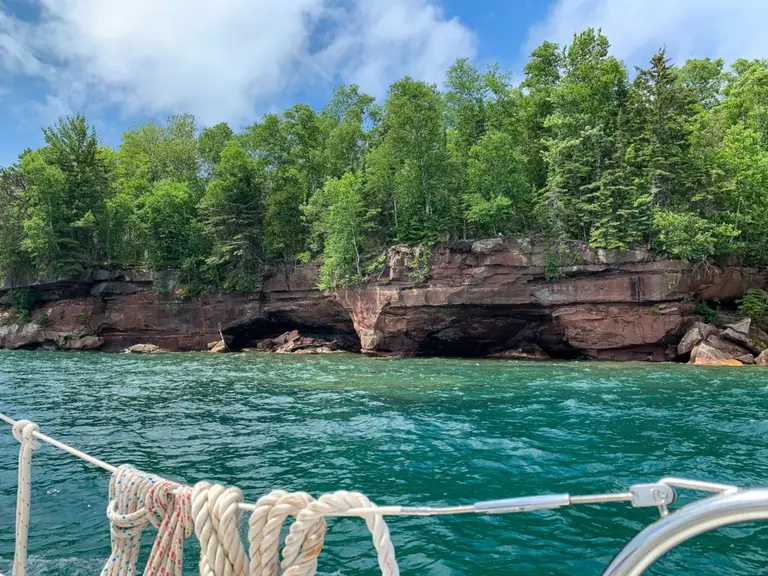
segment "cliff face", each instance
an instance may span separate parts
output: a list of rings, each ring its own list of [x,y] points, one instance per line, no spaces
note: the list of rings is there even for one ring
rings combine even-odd
[[[35,286],[39,301],[29,324],[16,323],[10,310],[0,313],[0,346],[10,348],[54,345],[61,348],[118,350],[139,342],[154,343],[171,350],[204,350],[207,343],[219,338],[219,323],[230,347],[237,349],[292,329],[337,340],[344,347],[376,354],[431,354],[477,356],[535,349],[556,357],[588,357],[602,359],[672,359],[676,345],[693,318],[692,299],[730,301],[741,296],[747,289],[766,286],[766,272],[731,263],[716,269],[672,260],[653,259],[643,252],[596,251],[575,243],[556,251],[521,240],[499,238],[434,248],[429,259],[429,277],[421,283],[414,279],[413,258],[408,248],[392,248],[382,280],[353,289],[333,293],[317,291],[317,271],[313,266],[279,267],[267,270],[259,293],[218,295],[184,300],[176,296],[173,275],[101,270],[72,282],[41,281]],[[9,302],[9,294],[0,292],[0,304]]]

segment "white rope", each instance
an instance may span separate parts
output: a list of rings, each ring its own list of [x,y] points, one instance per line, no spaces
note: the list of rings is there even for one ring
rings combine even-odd
[[[280,537],[285,520],[289,516],[295,516],[315,500],[308,494],[304,492],[289,493],[281,490],[275,490],[264,496],[257,501],[255,509],[249,519],[249,529],[248,536],[250,556],[250,576],[279,576],[279,551]],[[313,525],[314,532],[305,539],[306,552],[311,548],[319,553],[324,541],[326,525],[324,520]]]
[[[152,478],[126,465],[118,468],[111,478],[109,488],[109,501],[107,507],[107,516],[110,522],[111,542],[112,546],[111,553],[102,571],[105,576],[136,576],[136,566],[140,550],[140,539],[142,531],[150,522],[149,513],[145,505],[148,492],[153,483]]]
[[[338,492],[321,496],[317,501],[304,492],[273,491],[253,505],[245,505],[239,488],[201,482],[191,488],[147,474],[127,465],[115,467],[40,433],[37,424],[25,420],[15,421],[0,413],[0,419],[12,425],[14,436],[20,443],[14,576],[25,576],[31,481],[31,452],[39,448],[39,439],[112,473],[107,510],[112,542],[111,554],[102,571],[103,576],[135,576],[142,530],[150,523],[159,530],[144,572],[145,576],[182,576],[184,540],[194,532],[200,541],[200,576],[279,576],[281,566],[284,576],[313,576],[317,568],[317,558],[323,546],[326,527],[325,516],[363,516],[373,538],[383,576],[399,576],[389,532],[378,508],[358,492]],[[254,510],[249,522],[249,540],[252,556],[250,564],[240,536],[241,513],[245,508]],[[285,542],[282,565],[278,566],[279,539],[283,524],[288,516],[297,517]],[[397,513],[398,507],[388,507],[388,513]]]
[[[283,555],[282,567],[284,576],[313,576],[317,569],[317,559],[322,542],[318,548],[312,540],[317,524],[323,521],[324,517],[355,508],[373,508],[374,506],[367,497],[357,492],[340,491],[322,496],[317,500],[309,503],[297,516],[286,539]],[[388,528],[380,514],[365,516],[366,525],[373,536],[374,547],[377,551],[379,567],[383,576],[399,576],[399,569],[395,559],[395,555]]]
[[[243,495],[239,488],[199,482],[191,490],[192,508],[191,514],[194,521],[194,531],[200,542],[200,576],[246,576],[247,558],[240,536],[241,504],[244,500]]]
[[[34,435],[39,429],[37,424],[27,420],[19,420],[13,424],[12,432],[14,437],[21,445],[19,455],[15,537],[16,535],[13,569],[13,576],[25,576],[27,563],[27,550],[31,489],[31,462],[32,452],[40,447]]]

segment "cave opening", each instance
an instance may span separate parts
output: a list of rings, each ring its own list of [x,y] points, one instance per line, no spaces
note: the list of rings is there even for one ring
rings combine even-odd
[[[235,350],[240,350],[254,346],[260,341],[277,337],[288,332],[297,331],[304,337],[335,342],[339,350],[359,352],[361,347],[359,338],[354,329],[350,318],[348,327],[340,323],[334,325],[318,322],[298,321],[292,316],[280,313],[270,313],[262,316],[233,324],[221,330],[223,334],[228,347]]]
[[[583,353],[569,344],[563,329],[547,309],[541,307],[505,305],[501,306],[464,306],[440,309],[438,318],[431,318],[431,328],[418,345],[417,355],[424,356],[462,357],[476,358],[508,354],[512,357],[526,357],[542,359],[575,359],[583,357]]]

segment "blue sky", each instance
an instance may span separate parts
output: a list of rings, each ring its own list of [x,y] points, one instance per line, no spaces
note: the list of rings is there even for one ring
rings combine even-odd
[[[150,118],[161,119],[174,112],[193,112],[202,126],[225,120],[238,127],[252,122],[265,112],[277,111],[299,100],[318,106],[326,101],[334,84],[353,81],[380,98],[392,81],[406,74],[432,82],[441,82],[446,68],[458,57],[469,57],[481,66],[495,61],[519,75],[527,53],[544,39],[566,44],[575,32],[590,26],[602,27],[612,42],[614,53],[630,66],[644,64],[657,47],[666,45],[671,56],[679,61],[689,57],[722,56],[729,62],[739,57],[768,57],[768,37],[762,29],[768,20],[768,0],[416,0],[124,0],[0,0],[0,165],[11,163],[23,148],[41,145],[41,126],[50,124],[60,115],[84,111],[105,144],[118,145],[123,131]]]

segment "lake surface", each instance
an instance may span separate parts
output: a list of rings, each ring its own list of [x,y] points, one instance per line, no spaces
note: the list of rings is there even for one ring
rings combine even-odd
[[[362,491],[378,504],[427,505],[468,504],[480,500],[555,492],[578,494],[627,490],[628,485],[673,475],[752,485],[768,485],[768,369],[713,368],[672,365],[591,363],[536,363],[435,359],[373,359],[352,355],[309,357],[187,354],[151,356],[42,352],[0,352],[0,412],[37,421],[42,431],[112,463],[131,463],[141,469],[190,483],[205,479],[241,486],[250,502],[274,488],[322,493],[342,489]],[[656,511],[614,504],[512,515],[387,519],[403,575],[597,575],[633,535],[658,517]],[[30,574],[96,575],[109,551],[109,528],[104,514],[109,475],[47,445],[34,454],[30,546]],[[673,551],[653,568],[654,575],[727,575],[768,573],[768,524],[749,524],[704,535]],[[321,573],[350,576],[376,573],[376,560],[368,532],[360,519],[331,520],[320,562]],[[10,574],[18,447],[7,426],[0,424],[0,572]],[[186,573],[196,574],[195,548],[188,544]]]

